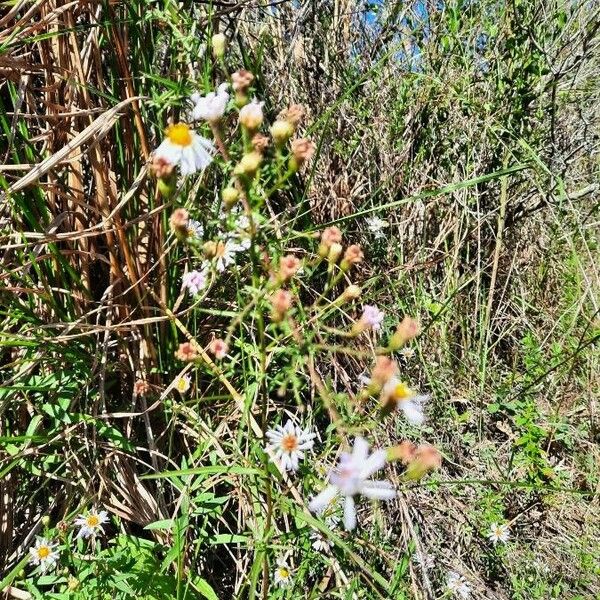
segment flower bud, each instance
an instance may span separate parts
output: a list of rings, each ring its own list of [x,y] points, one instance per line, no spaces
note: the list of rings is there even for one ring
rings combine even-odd
[[[228,346],[224,340],[218,338],[214,338],[210,343],[208,348],[210,352],[214,355],[216,359],[220,359],[224,358],[227,354],[228,350]]]
[[[296,274],[300,267],[300,260],[295,256],[291,254],[281,257],[278,277],[279,281],[286,281]]]
[[[43,527],[48,527],[48,526],[50,523],[50,518],[48,515],[44,515],[41,520]]]
[[[345,301],[351,301],[359,298],[362,292],[360,287],[354,284],[350,284],[344,291],[341,298]]]
[[[271,134],[277,146],[283,146],[287,141],[294,133],[294,128],[293,124],[288,121],[284,120],[278,120],[273,123],[270,129]]]
[[[227,187],[222,190],[221,194],[222,200],[226,209],[230,209],[238,200],[240,195],[239,191],[233,187]]]
[[[292,155],[290,159],[289,168],[294,172],[298,171],[302,166],[306,162],[312,157],[315,151],[315,146],[313,142],[307,139],[297,139],[292,141],[291,146]]]
[[[272,309],[272,320],[275,322],[280,322],[291,307],[293,300],[293,295],[289,291],[280,289],[273,294],[270,298]]]
[[[186,362],[190,362],[196,360],[198,356],[197,350],[193,344],[189,342],[184,342],[179,345],[178,349],[175,353],[175,357],[179,360]]]
[[[189,214],[187,210],[183,208],[177,208],[172,213],[169,220],[171,229],[176,236],[181,240],[187,238],[189,234],[188,224],[189,218]]]
[[[136,396],[143,396],[147,394],[150,388],[150,387],[147,381],[138,378],[134,384],[133,391]]]
[[[340,265],[342,270],[346,271],[353,265],[362,262],[364,255],[359,245],[354,244],[349,246],[344,253],[344,257]]]
[[[391,379],[395,377],[398,372],[397,364],[389,357],[381,355],[376,358],[376,362],[371,374],[371,380],[369,386],[369,393],[373,395],[379,392]]]
[[[219,59],[223,57],[225,53],[227,42],[226,36],[222,33],[218,33],[213,35],[211,41],[212,51],[215,58]]]
[[[305,111],[303,105],[295,104],[284,110],[280,112],[278,116],[278,120],[286,121],[292,125],[295,128],[304,115]]]
[[[251,103],[244,106],[240,109],[239,118],[240,123],[248,130],[252,132],[256,131],[259,128],[263,121],[263,113],[262,109],[263,103],[254,99]]]
[[[67,586],[69,591],[74,591],[78,588],[80,583],[78,579],[75,577],[69,574]]]
[[[235,92],[241,92],[245,93],[253,82],[254,78],[252,73],[244,69],[240,69],[231,75],[232,83],[232,87]]]
[[[342,239],[342,234],[338,227],[332,226],[333,227],[328,227],[321,232],[321,237],[320,244],[318,249],[318,253],[322,258],[326,258],[328,256],[330,248],[333,243],[341,243]]]
[[[260,133],[256,133],[253,137],[251,141],[253,147],[256,152],[263,154],[265,150],[269,147],[270,141],[268,137]]]
[[[217,255],[219,249],[217,243],[213,241],[208,241],[203,244],[202,250],[205,256],[209,260],[213,258]],[[223,242],[218,242],[221,243]]]
[[[398,326],[395,333],[394,333],[389,342],[389,349],[396,350],[400,348],[407,342],[419,335],[421,329],[418,321],[410,317],[406,316]]]
[[[404,475],[405,478],[413,481],[420,480],[426,473],[440,468],[442,463],[442,455],[435,447],[428,444],[421,444],[415,449],[413,458],[410,461]]]
[[[401,462],[405,465],[409,464],[414,459],[417,448],[416,444],[407,440],[405,440],[398,445],[387,449],[387,460],[390,462]]]
[[[262,161],[262,155],[256,151],[252,151],[252,152],[245,154],[235,168],[233,172],[237,175],[245,175],[250,177],[254,176],[260,165]]]
[[[330,245],[327,257],[327,259],[331,264],[335,264],[337,262],[343,251],[342,245],[338,243],[334,243]]]

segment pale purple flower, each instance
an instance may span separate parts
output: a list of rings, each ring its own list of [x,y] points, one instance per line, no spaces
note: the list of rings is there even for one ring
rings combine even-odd
[[[465,579],[462,575],[452,571],[448,574],[447,581],[447,590],[454,595],[457,595],[466,600],[470,596],[471,592],[471,588],[469,583]]]
[[[381,328],[381,324],[384,318],[384,312],[377,307],[372,305],[363,305],[363,313],[361,317],[361,320],[366,326],[375,330],[379,330]]]
[[[96,535],[98,533],[104,533],[103,526],[109,519],[107,511],[102,510],[98,511],[94,508],[85,515],[81,514],[75,519],[74,524],[81,528],[77,536],[85,538]]]
[[[343,519],[345,530],[353,530],[356,525],[356,513],[354,496],[361,494],[371,499],[390,500],[396,497],[396,492],[390,482],[383,480],[375,480],[369,479],[371,475],[383,468],[386,462],[386,450],[377,450],[369,455],[369,444],[364,438],[356,437],[351,455],[345,452],[341,454],[337,468],[332,471],[329,478],[329,485],[309,503],[309,509],[317,514],[323,512],[338,494],[344,495],[344,514]]]
[[[182,277],[182,289],[187,289],[193,297],[206,287],[207,281],[207,273],[205,268],[201,271],[195,270],[185,273]]]

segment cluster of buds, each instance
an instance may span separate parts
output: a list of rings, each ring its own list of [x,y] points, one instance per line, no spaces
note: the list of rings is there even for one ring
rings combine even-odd
[[[442,455],[434,446],[427,444],[423,444],[417,445],[409,441],[405,441],[397,446],[388,449],[387,454],[388,461],[398,461],[406,466],[406,470],[404,474],[405,479],[414,481],[419,480],[426,474],[431,471],[439,469],[442,463]]]
[[[285,317],[292,305],[294,299],[292,293],[286,290],[280,289],[271,295],[269,299],[271,304],[271,317],[274,322],[281,322]]]
[[[240,197],[240,193],[234,186],[228,186],[221,191],[221,196],[225,209],[228,210],[232,208],[238,201]]]

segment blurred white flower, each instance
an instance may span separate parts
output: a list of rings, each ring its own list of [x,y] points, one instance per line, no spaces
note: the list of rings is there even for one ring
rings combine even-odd
[[[499,542],[506,543],[510,535],[510,530],[508,524],[501,524],[493,523],[490,527],[488,537],[493,543],[495,545]]]
[[[384,386],[382,394],[385,403],[390,402],[394,404],[401,410],[408,421],[415,425],[422,425],[425,420],[423,407],[430,397],[429,395],[418,394],[401,381],[396,377],[392,377]]]
[[[360,494],[364,495],[371,499],[390,500],[397,496],[391,482],[368,479],[386,464],[386,450],[377,450],[369,455],[369,444],[364,438],[356,437],[351,455],[345,452],[341,454],[338,465],[331,473],[329,478],[330,484],[320,493],[310,501],[309,508],[312,512],[322,513],[339,493],[344,497],[344,514],[343,519],[345,530],[353,530],[356,525],[356,514],[354,496]]]
[[[30,560],[35,566],[39,565],[42,573],[55,566],[60,555],[56,549],[58,547],[58,543],[52,543],[45,538],[41,537],[37,537],[34,546],[29,549],[30,556]]]
[[[277,460],[283,469],[295,471],[298,469],[300,459],[304,458],[305,451],[312,449],[316,435],[308,429],[304,430],[289,419],[284,426],[277,425],[272,429],[267,431],[266,435],[270,442],[267,448],[273,451]]]
[[[210,164],[216,151],[212,143],[195,132],[186,123],[177,123],[169,126],[166,131],[166,137],[154,152],[154,157],[165,161],[175,166],[179,166],[182,175],[188,175],[204,169]]]
[[[182,277],[182,289],[187,289],[192,296],[196,295],[207,286],[207,270],[203,269],[202,271],[195,270],[185,273]]]
[[[186,393],[190,389],[191,385],[191,380],[190,376],[179,376],[175,379],[174,384],[175,389],[182,395]]]
[[[224,115],[229,98],[228,87],[228,83],[224,83],[217,87],[217,92],[211,92],[202,97],[198,92],[191,95],[190,100],[194,105],[191,114],[191,120],[204,120],[210,122],[215,122],[220,120]]]
[[[389,223],[377,216],[372,216],[374,217],[367,218],[366,221],[369,231],[374,234],[374,238],[380,238],[384,237],[383,229],[388,227]]]
[[[471,593],[471,588],[469,584],[462,575],[452,571],[448,573],[447,580],[447,590],[453,594],[458,595],[464,599],[468,599]]]
[[[287,563],[283,558],[277,559],[277,565],[274,572],[274,583],[280,587],[286,587],[292,583],[292,573],[291,569]]]
[[[109,519],[107,511],[97,511],[93,508],[85,515],[80,515],[73,523],[80,528],[76,538],[82,537],[85,538],[104,532],[102,525],[106,523]]]
[[[416,551],[412,558],[413,562],[419,566],[424,570],[429,570],[435,566],[435,560],[434,556],[425,552],[420,552]]]

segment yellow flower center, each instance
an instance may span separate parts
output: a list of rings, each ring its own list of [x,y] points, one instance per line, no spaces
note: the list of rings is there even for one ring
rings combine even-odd
[[[404,383],[398,383],[394,389],[394,396],[397,401],[402,401],[407,399],[414,395],[411,389]]]
[[[279,570],[279,574],[282,579],[286,579],[288,578],[290,574],[288,569],[284,567],[280,567]]]
[[[281,447],[284,451],[288,452],[292,452],[298,448],[298,441],[297,437],[293,434],[288,434],[283,437],[281,441]]]
[[[98,526],[99,524],[99,520],[98,516],[94,515],[89,515],[86,519],[87,526],[92,528]]]
[[[47,558],[50,554],[50,548],[47,546],[40,546],[37,551],[39,559],[43,560]]]
[[[177,389],[181,392],[182,392],[186,391],[187,387],[187,382],[184,378],[180,378],[177,383]]]
[[[190,129],[188,125],[184,123],[177,123],[169,126],[166,131],[167,136],[170,141],[174,144],[181,146],[188,146],[192,144],[192,135]]]

